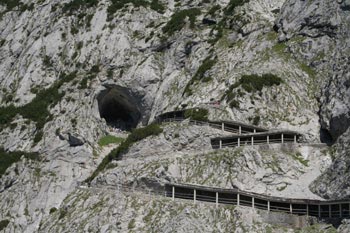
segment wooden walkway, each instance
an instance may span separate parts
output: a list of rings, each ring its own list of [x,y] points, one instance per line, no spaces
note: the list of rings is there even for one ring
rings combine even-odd
[[[301,135],[297,132],[288,130],[276,130],[272,131],[267,129],[234,121],[198,121],[185,118],[185,109],[180,111],[168,112],[157,116],[155,122],[159,123],[172,122],[180,122],[185,120],[189,120],[190,124],[198,125],[203,126],[208,126],[222,131],[232,133],[231,136],[211,138],[211,145],[213,149],[219,149],[227,147],[236,147],[248,145],[270,144],[277,143],[283,144],[286,143],[298,143]]]
[[[245,206],[268,211],[288,213],[295,215],[300,215],[313,216],[319,218],[346,218],[350,217],[350,200],[330,201],[326,201],[306,199],[298,199],[274,197],[250,192],[246,192],[238,189],[226,189],[186,184],[179,184],[169,183],[165,185],[165,195],[175,200],[176,198],[181,199],[193,200],[195,204],[198,201],[215,203],[218,207],[219,204],[227,204],[241,206]]]

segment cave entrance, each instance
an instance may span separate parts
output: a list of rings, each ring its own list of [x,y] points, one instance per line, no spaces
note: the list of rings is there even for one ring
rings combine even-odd
[[[108,86],[105,90],[100,93],[97,98],[100,116],[106,120],[107,124],[111,127],[129,131],[134,128],[136,128],[139,122],[141,117],[141,113],[138,105],[139,101],[137,97],[127,88],[119,86]]]

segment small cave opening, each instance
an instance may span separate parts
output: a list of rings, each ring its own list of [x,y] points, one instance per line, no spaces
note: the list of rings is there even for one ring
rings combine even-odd
[[[331,145],[334,143],[334,140],[331,134],[327,129],[323,128],[321,128],[320,131],[320,141],[323,143],[325,143],[330,146]]]
[[[112,86],[107,86],[105,90],[100,93],[97,98],[99,111],[101,118],[104,118],[109,126],[123,130],[129,131],[134,128],[136,128],[141,118],[141,113],[139,105],[140,101],[138,97],[131,92],[130,89],[120,86],[114,85]]]

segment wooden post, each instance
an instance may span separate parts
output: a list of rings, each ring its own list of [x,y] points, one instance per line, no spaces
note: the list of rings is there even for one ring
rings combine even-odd
[[[241,205],[240,204],[240,194],[238,192],[237,197],[237,206]]]
[[[240,147],[240,138],[238,138],[238,147]]]
[[[223,121],[222,124],[222,130],[224,133],[225,127]]]
[[[269,135],[267,135],[267,144],[269,144]]]
[[[254,143],[254,136],[252,136],[251,139],[251,144],[253,147]]]
[[[172,186],[172,200],[175,201],[175,186]]]
[[[194,189],[194,204],[196,204],[196,189]]]
[[[297,135],[294,135],[294,143],[297,143]]]
[[[253,132],[256,133],[256,129],[254,129]]]
[[[292,204],[291,202],[290,204],[290,213],[292,214],[293,213]]]
[[[281,137],[281,142],[283,145],[284,141],[284,134],[282,132]]]
[[[268,207],[268,212],[270,212],[270,201],[267,201]]]
[[[239,134],[241,134],[242,128],[241,130],[241,126],[239,126]]]
[[[253,196],[252,198],[252,207],[254,210],[255,206],[254,200],[255,200]]]
[[[220,140],[219,143],[219,148],[222,149],[222,140]]]
[[[321,218],[321,209],[319,204],[318,207],[318,217]]]
[[[219,198],[218,192],[216,192],[216,209],[218,206],[218,196]]]

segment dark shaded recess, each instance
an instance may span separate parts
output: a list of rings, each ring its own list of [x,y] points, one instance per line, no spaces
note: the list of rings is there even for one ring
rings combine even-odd
[[[140,99],[138,98],[127,88],[119,86],[108,86],[106,90],[102,91],[97,97],[100,115],[100,116],[106,120],[107,124],[113,127],[118,128],[124,130],[131,130],[132,128],[136,128],[140,120],[141,116],[140,108],[139,107]]]
[[[78,138],[74,136],[69,133],[68,136],[69,136],[68,141],[71,147],[81,146],[84,145],[84,142]]]
[[[329,130],[334,142],[344,133],[346,132],[350,125],[350,118],[349,114],[342,114],[335,117],[331,118],[330,123],[330,130]]]
[[[327,145],[331,145],[333,144],[333,140],[332,136],[328,130],[323,128],[321,128],[320,131],[320,139],[322,143],[326,143]]]
[[[278,26],[276,24],[273,26],[273,29],[277,34],[279,29]]]
[[[203,18],[202,23],[206,25],[214,25],[218,23],[215,21],[215,20],[207,18]]]

